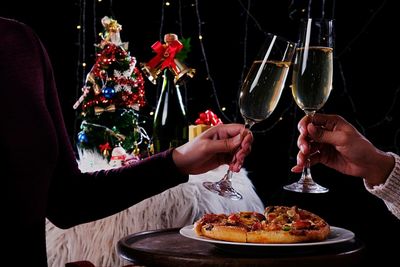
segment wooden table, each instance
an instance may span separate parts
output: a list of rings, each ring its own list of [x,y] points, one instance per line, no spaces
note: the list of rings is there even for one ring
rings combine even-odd
[[[348,266],[361,266],[364,245],[356,238],[337,244],[319,246],[283,247],[248,247],[244,246],[236,250],[225,249],[215,245],[216,244],[191,239],[181,235],[178,228],[164,230],[143,232],[127,236],[121,239],[117,245],[117,251],[121,257],[133,263],[148,266],[161,266],[175,267],[184,266],[195,267],[242,266],[246,266],[259,267],[264,266],[275,267],[294,266],[298,267],[305,266],[309,267],[318,266],[339,266],[343,267]]]

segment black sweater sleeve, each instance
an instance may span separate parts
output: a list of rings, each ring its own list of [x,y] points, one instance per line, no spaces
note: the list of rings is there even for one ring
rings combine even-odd
[[[5,39],[0,44],[0,79],[2,83],[0,90],[4,110],[7,110],[8,116],[3,119],[2,123],[6,128],[0,132],[1,147],[7,156],[4,160],[7,176],[8,193],[10,213],[18,218],[18,222],[22,224],[36,223],[47,217],[58,227],[65,228],[111,215],[123,210],[144,199],[185,181],[187,177],[180,174],[172,159],[172,149],[131,165],[117,169],[82,174],[78,167],[72,145],[67,134],[58,97],[51,64],[45,49],[35,33],[26,25],[13,21],[0,19],[0,29]]]

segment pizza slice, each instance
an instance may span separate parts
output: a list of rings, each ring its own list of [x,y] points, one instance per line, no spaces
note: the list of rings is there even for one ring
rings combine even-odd
[[[194,229],[198,236],[204,236],[215,239],[220,240],[235,242],[247,242],[247,234],[249,231],[261,229],[261,222],[266,219],[263,214],[255,212],[236,212],[238,213],[224,214],[206,214],[201,218],[195,222]]]

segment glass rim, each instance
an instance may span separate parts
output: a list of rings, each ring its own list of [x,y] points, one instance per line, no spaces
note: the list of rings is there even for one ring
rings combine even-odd
[[[266,32],[265,35],[265,39],[268,38],[273,38],[275,35],[278,40],[286,42],[292,44],[296,44],[296,42],[289,39],[283,36],[270,32]],[[266,42],[266,41],[267,40],[263,41]]]

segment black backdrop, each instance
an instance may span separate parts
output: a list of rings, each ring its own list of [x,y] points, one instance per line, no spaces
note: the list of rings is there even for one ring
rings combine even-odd
[[[130,42],[129,51],[140,62],[146,62],[154,55],[149,47],[165,33],[174,32],[186,38],[190,37],[192,48],[186,63],[197,70],[196,76],[185,85],[184,94],[189,117],[193,123],[199,113],[211,108],[224,122],[241,121],[237,108],[237,94],[243,75],[262,42],[265,32],[273,32],[295,40],[297,29],[297,19],[308,14],[307,4],[312,3],[310,13],[319,17],[323,9],[325,16],[336,18],[336,34],[335,61],[333,91],[322,112],[342,114],[381,149],[399,153],[400,131],[398,64],[400,55],[396,41],[398,32],[397,9],[394,1],[375,0],[367,1],[267,1],[259,0],[239,1],[175,0],[168,6],[162,7],[162,1],[82,1],[54,1],[45,5],[36,1],[9,1],[0,8],[0,15],[15,18],[32,26],[39,35],[48,50],[53,63],[66,123],[72,141],[76,133],[76,113],[71,107],[80,94],[79,90],[85,74],[77,65],[84,51],[87,64],[91,66],[97,33],[102,30],[100,20],[104,15],[113,16],[123,27],[122,40]],[[244,164],[264,204],[295,204],[319,213],[333,225],[352,229],[367,245],[368,257],[374,264],[394,255],[396,249],[385,241],[391,237],[396,241],[400,238],[399,221],[386,208],[382,201],[366,192],[361,179],[345,176],[321,166],[313,167],[314,178],[320,183],[330,188],[329,194],[309,195],[285,192],[281,189],[282,185],[295,180],[299,177],[290,173],[296,154],[297,121],[304,115],[293,102],[288,88],[283,94],[277,109],[269,119],[255,126],[253,151]],[[156,88],[151,84],[146,82],[147,107],[142,111],[146,114],[155,107],[157,95]],[[75,28],[85,18],[84,35]],[[200,28],[203,38],[203,48],[198,39]],[[223,113],[218,107],[227,107]]]

